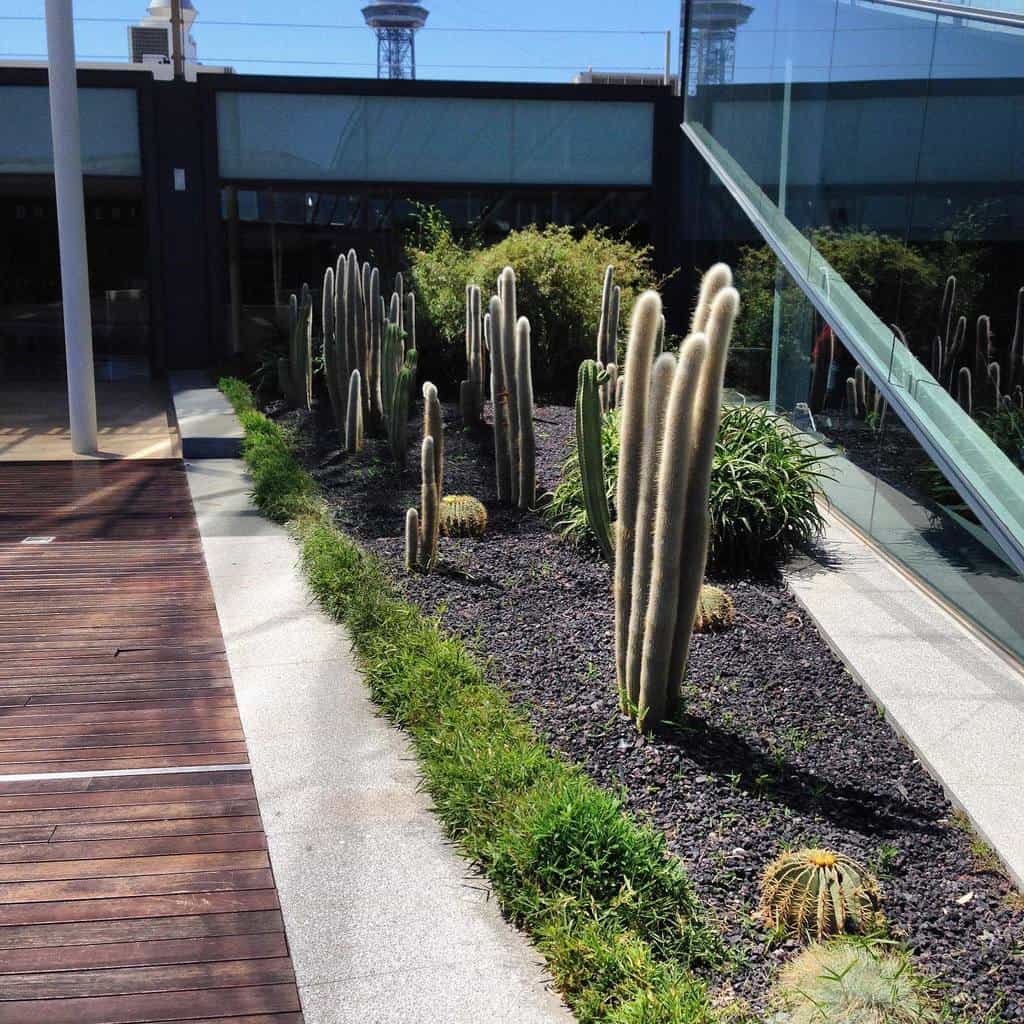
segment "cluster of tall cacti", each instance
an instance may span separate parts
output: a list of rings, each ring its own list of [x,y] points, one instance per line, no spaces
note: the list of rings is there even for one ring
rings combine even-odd
[[[406,418],[416,370],[416,315],[414,294],[405,292],[402,274],[396,275],[394,291],[388,303],[381,293],[381,272],[368,262],[360,263],[355,250],[350,250],[325,270],[321,294],[321,340],[324,376],[332,413],[342,443],[349,452],[361,450],[366,429],[385,429],[395,458],[404,465],[406,454]],[[313,398],[314,347],[313,342],[313,299],[309,287],[303,283],[300,296],[292,295],[289,302],[288,355],[278,361],[278,384],[285,398],[297,408],[310,409]],[[400,377],[403,394],[396,397],[395,389]]]
[[[532,381],[530,324],[526,317],[517,317],[516,281],[513,269],[506,266],[498,278],[497,294],[491,297],[483,323],[484,343],[490,355],[490,381],[494,420],[495,459],[498,500],[526,509],[533,506],[536,487],[533,385]]]
[[[634,306],[623,378],[615,540],[615,624],[617,680],[621,707],[635,715],[638,729],[649,730],[675,711],[687,661],[704,573],[710,529],[708,502],[711,471],[720,414],[722,387],[728,346],[739,303],[729,268],[720,263],[705,273],[689,333],[677,357],[670,353],[656,354],[661,326],[661,300],[655,291],[644,292]]]
[[[848,414],[855,418],[865,419],[876,431],[883,425],[888,407],[887,401],[862,366],[858,364],[855,368],[854,376],[846,379],[846,402]]]
[[[460,404],[463,421],[466,426],[475,426],[480,424],[482,420],[485,391],[486,361],[484,334],[484,323],[481,306],[481,291],[477,285],[469,284],[466,291],[465,330],[465,344],[467,367],[467,378],[460,383]]]
[[[277,368],[279,389],[288,401],[296,408],[307,410],[311,408],[313,392],[313,359],[312,326],[313,299],[308,286],[303,283],[300,296],[290,295],[288,311],[288,355],[278,359]]]
[[[953,396],[969,415],[981,408],[996,409],[1015,406],[1024,410],[1024,287],[1019,289],[1016,298],[1014,330],[1008,344],[1000,347],[992,330],[989,315],[980,315],[975,322],[973,353],[967,346],[968,320],[965,315],[955,316],[957,281],[954,275],[947,278],[940,310],[938,327],[931,346],[929,367],[933,377]]]
[[[419,511],[414,507],[407,510],[405,532],[405,565],[408,570],[430,571],[436,565],[441,522],[441,506],[443,490],[444,448],[442,411],[436,387],[430,381],[423,384],[424,414],[424,425],[421,449],[421,494]]]

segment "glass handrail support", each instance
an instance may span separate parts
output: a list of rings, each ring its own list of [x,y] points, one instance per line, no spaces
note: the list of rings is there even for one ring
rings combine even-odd
[[[681,128],[807,297],[874,382],[920,444],[963,497],[1018,572],[1024,573],[1024,476],[907,348],[896,343],[894,331],[880,320],[742,168],[702,125],[688,120]]]

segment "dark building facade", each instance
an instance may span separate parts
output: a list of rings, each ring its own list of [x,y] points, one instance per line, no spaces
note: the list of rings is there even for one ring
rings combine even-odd
[[[127,66],[122,70],[79,70],[80,98],[95,346],[100,372],[113,375],[207,366],[239,349],[255,360],[276,334],[281,308],[305,280],[315,287],[324,265],[353,245],[391,272],[400,269],[402,240],[417,203],[437,205],[458,225],[473,224],[490,239],[531,222],[607,226],[653,244],[662,271],[676,266],[674,225],[657,211],[675,209],[679,148],[677,103],[669,88],[526,85],[268,77],[199,72],[197,82],[155,81],[149,72]],[[59,373],[62,356],[56,227],[45,69],[0,67],[0,225],[0,359],[8,373]]]

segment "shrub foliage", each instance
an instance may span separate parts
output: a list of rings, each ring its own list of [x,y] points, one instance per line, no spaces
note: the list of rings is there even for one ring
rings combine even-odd
[[[601,304],[601,289],[606,266],[616,266],[616,283],[623,287],[620,321],[623,334],[635,296],[648,287],[656,287],[651,247],[638,247],[595,227],[580,233],[567,226],[528,227],[513,231],[499,243],[485,247],[473,239],[457,240],[448,222],[436,209],[421,210],[419,238],[406,250],[420,307],[450,358],[453,370],[464,376],[465,291],[468,284],[477,284],[482,290],[485,307],[503,267],[511,265],[516,275],[520,314],[529,316],[532,332],[534,385],[539,394],[566,397],[575,389],[577,367],[584,357],[594,357]]]
[[[824,524],[816,502],[827,457],[811,442],[788,429],[778,418],[759,408],[734,406],[723,411],[716,445],[709,498],[711,521],[708,568],[720,571],[767,568],[779,562],[813,538]],[[552,497],[548,512],[566,540],[578,544],[592,541],[585,511],[577,456],[574,445],[563,467],[562,478]],[[601,430],[608,501],[613,504],[617,483],[619,444],[618,414],[615,410],[606,416]]]

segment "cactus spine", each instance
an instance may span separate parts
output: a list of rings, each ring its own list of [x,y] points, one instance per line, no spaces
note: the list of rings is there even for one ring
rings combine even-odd
[[[518,476],[517,495],[518,508],[526,510],[534,505],[536,487],[536,449],[533,418],[534,410],[531,361],[531,346],[530,325],[527,317],[520,317],[516,326],[515,347],[515,398],[518,412],[517,417],[518,428],[517,459]]]
[[[698,608],[709,534],[708,496],[727,350],[739,302],[727,267],[718,264],[706,273],[692,322],[693,332],[683,345],[678,363],[670,354],[654,359],[662,307],[657,293],[645,292],[635,304],[626,358],[621,416],[615,578],[617,680],[621,706],[635,713],[638,729],[651,729],[675,709]]]
[[[347,396],[347,400],[345,424],[345,442],[346,450],[351,453],[361,451],[363,446],[362,389],[360,374],[358,370],[353,370],[350,378]]]
[[[600,389],[602,384],[600,367],[596,361],[587,359],[580,365],[575,408],[576,443],[586,515],[603,557],[610,564],[614,564],[614,543],[608,505],[601,438],[602,424]]]

